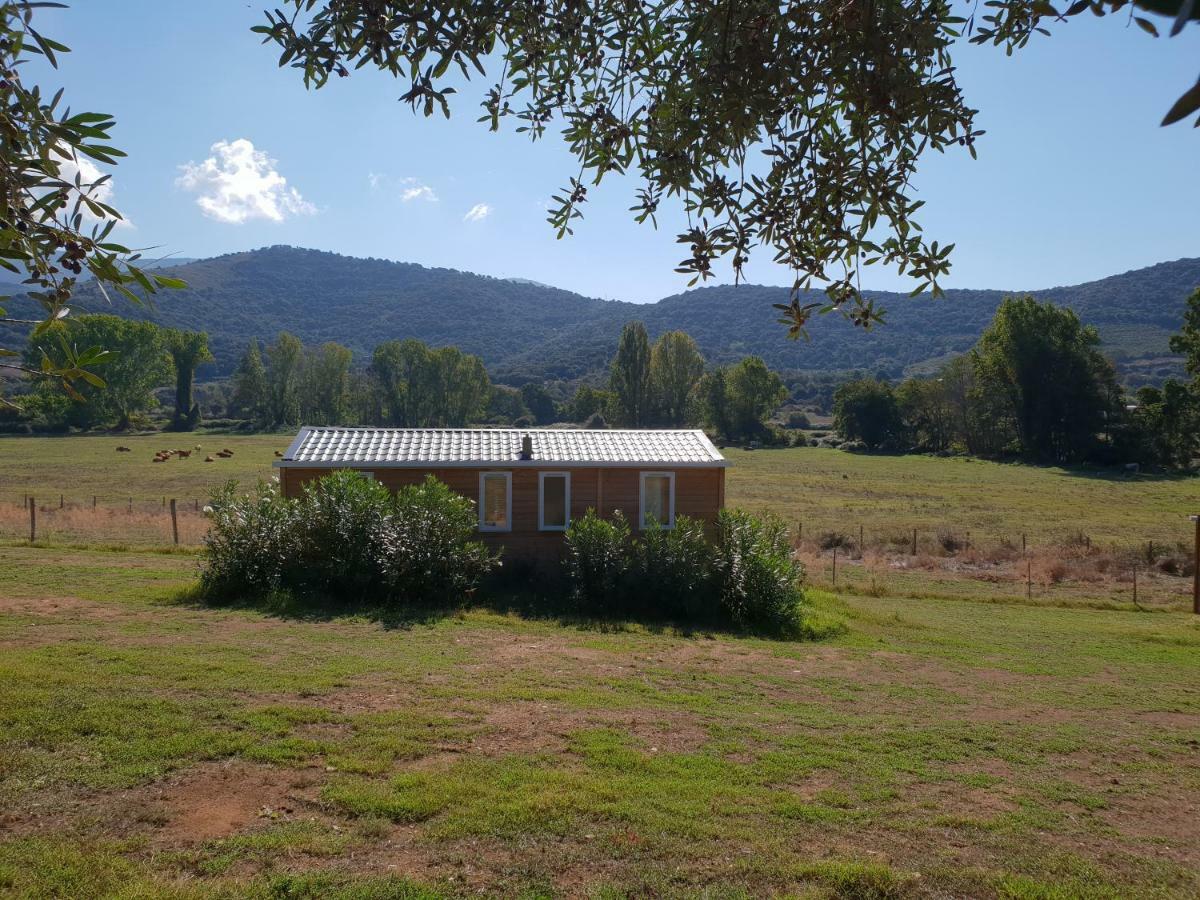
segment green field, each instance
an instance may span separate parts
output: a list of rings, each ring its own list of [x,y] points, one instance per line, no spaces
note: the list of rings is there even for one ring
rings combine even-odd
[[[822,617],[845,622],[842,636],[806,644],[567,625],[476,610],[391,629],[366,619],[303,620],[191,605],[180,593],[194,577],[194,560],[176,555],[0,548],[0,891],[19,896],[281,896],[411,897],[438,894],[658,896],[707,895],[1106,897],[1195,895],[1200,889],[1200,837],[1194,827],[1200,790],[1200,630],[1190,616],[816,595]]]
[[[177,437],[0,440],[1,498],[19,525],[22,493],[67,494],[67,508],[41,513],[74,525],[34,547],[12,534],[0,547],[0,896],[151,897],[711,896],[1108,898],[1197,896],[1200,876],[1200,620],[1165,602],[1153,613],[1110,602],[1115,583],[1054,584],[1026,603],[1012,584],[942,570],[894,569],[895,559],[847,559],[835,593],[822,556],[810,560],[812,616],[824,640],[795,643],[653,629],[637,623],[580,623],[502,613],[505,602],[409,621],[205,606],[194,601],[197,551],[163,552],[161,496],[200,496],[225,477],[256,480],[288,437],[198,437],[190,442],[235,450],[230,461],[150,463],[153,450],[181,443]],[[1083,529],[1098,543],[1149,533],[1162,542],[1187,538],[1196,481],[1089,477],[1057,470],[927,458],[863,457],[809,450],[730,452],[729,502],[779,512],[813,530],[904,529],[1027,532],[1049,542]],[[90,495],[115,496],[116,511],[90,513]]]
[[[946,530],[963,534],[970,531],[976,541],[1018,540],[1023,532],[1032,543],[1056,541],[1081,532],[1098,542],[1190,541],[1189,513],[1200,512],[1200,477],[1127,476],[1101,472],[1006,464],[959,458],[853,455],[834,450],[805,449],[745,451],[729,448],[727,503],[755,510],[769,509],[804,525],[810,533],[834,529],[856,534],[860,525],[877,540],[905,533],[915,527],[928,536]],[[185,505],[204,500],[212,489],[231,477],[248,486],[273,475],[274,452],[286,449],[292,435],[167,435],[128,437],[0,438],[0,502],[18,503],[32,493],[41,505],[57,506],[60,496],[69,504],[123,507],[131,497],[136,507],[150,508],[173,496]],[[190,459],[152,463],[155,450],[201,445]],[[234,457],[205,464],[203,455],[225,447],[234,451]],[[134,452],[116,453],[118,445],[129,446]]]

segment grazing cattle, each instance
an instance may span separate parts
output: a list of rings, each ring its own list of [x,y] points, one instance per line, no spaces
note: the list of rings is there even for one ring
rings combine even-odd
[[[181,449],[176,451],[176,454],[181,458],[189,458],[192,452],[193,451],[187,450],[183,450]]]
[[[213,456],[209,455],[208,457],[207,455],[204,461],[207,462],[213,462],[214,460]]]
[[[116,452],[132,452],[131,448],[124,446],[116,446]]]
[[[163,457],[157,456],[155,456],[152,461],[156,463],[161,463],[166,461]]]
[[[284,455],[283,454],[282,452],[278,450],[274,452],[275,457],[280,458]]]
[[[232,450],[230,450],[227,448],[223,448],[221,452],[227,456],[231,456],[234,455]]]

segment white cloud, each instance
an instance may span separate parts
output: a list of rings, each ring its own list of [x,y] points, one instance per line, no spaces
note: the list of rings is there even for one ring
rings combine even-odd
[[[232,141],[219,141],[211,146],[212,155],[199,164],[191,162],[181,166],[182,173],[176,182],[179,187],[198,194],[195,202],[206,216],[225,223],[240,224],[252,219],[265,219],[279,223],[290,215],[308,215],[316,212],[316,208],[304,199],[295,187],[289,187],[286,180],[276,169],[277,163],[263,151],[256,149],[251,141],[243,138]]]
[[[422,183],[418,179],[409,177],[401,180],[401,200],[406,203],[418,199],[430,202],[438,202],[438,197],[431,187]]]
[[[488,217],[493,210],[487,203],[477,203],[463,216],[463,222],[478,222]]]
[[[369,172],[367,176],[369,184],[372,190],[378,189],[386,179],[386,176],[375,172]]]

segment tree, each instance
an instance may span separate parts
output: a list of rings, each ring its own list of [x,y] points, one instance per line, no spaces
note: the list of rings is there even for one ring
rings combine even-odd
[[[1169,341],[1170,350],[1183,356],[1186,370],[1195,382],[1200,382],[1200,287],[1190,294],[1185,303],[1184,322],[1179,334],[1172,335]]]
[[[719,435],[731,436],[733,430],[729,407],[725,368],[718,368],[702,376],[697,388],[698,402],[705,424]]]
[[[479,118],[495,131],[510,118],[534,141],[560,130],[581,171],[554,197],[549,220],[560,237],[571,233],[592,188],[609,175],[636,174],[641,183],[633,209],[638,222],[655,221],[660,204],[678,197],[690,225],[677,239],[691,251],[676,269],[695,281],[711,276],[715,260],[728,256],[736,275],[757,246],[796,272],[796,287],[825,281],[832,308],[867,326],[881,315],[858,289],[858,266],[882,261],[938,293],[938,279],[948,271],[951,247],[927,240],[914,218],[920,205],[911,188],[922,154],[963,146],[974,156],[975,112],[962,96],[950,54],[965,25],[955,5],[914,0],[846,5],[838,0],[786,3],[511,2],[466,4],[452,0],[289,0],[253,29],[282,50],[278,63],[301,71],[306,87],[318,88],[361,67],[374,67],[406,82],[403,100],[426,115],[450,114],[451,77],[498,71]],[[967,21],[972,42],[1020,48],[1048,23],[1090,10],[1100,15],[1126,7],[1125,0],[1090,0],[1059,11],[1046,1],[998,0]],[[1200,5],[1187,0],[1138,0],[1138,8],[1160,16],[1200,18]],[[821,304],[802,304],[798,293],[780,310],[794,337]],[[1183,96],[1165,121],[1174,121],[1200,109],[1200,85]],[[1143,29],[1155,30],[1148,18],[1136,16]]]
[[[521,400],[538,425],[552,424],[557,418],[554,400],[543,385],[532,382],[523,385],[520,389]]]
[[[234,385],[231,405],[235,411],[246,417],[259,422],[265,421],[267,414],[268,388],[265,368],[263,364],[257,339],[250,343],[233,376]]]
[[[708,383],[702,392],[705,403],[710,409],[711,419],[724,419],[725,427],[722,432],[733,438],[750,437],[761,432],[768,417],[776,411],[787,395],[787,391],[778,375],[768,369],[760,357],[746,357],[737,364],[726,369]],[[713,397],[714,392],[723,384],[722,397]]]
[[[954,409],[948,384],[942,375],[930,378],[908,378],[894,390],[894,400],[905,430],[917,447],[930,451],[940,451],[948,449],[954,442],[956,435]]]
[[[568,416],[572,422],[584,423],[595,414],[606,415],[614,402],[614,396],[610,391],[598,390],[586,384],[579,387],[570,402]]]
[[[999,395],[1011,415],[1022,451],[1028,456],[1045,461],[1068,462],[1088,457],[1115,412],[1112,399],[1119,396],[1112,367],[1099,351],[1100,338],[1094,327],[1084,326],[1073,312],[1027,296],[1005,298],[974,350],[975,376],[980,389]]]
[[[617,353],[611,365],[610,388],[615,396],[615,411],[622,425],[640,427],[648,424],[650,413],[650,390],[649,386],[650,352],[648,338],[645,327],[639,320],[625,324],[619,341]]]
[[[522,417],[531,415],[529,410],[523,402],[521,392],[513,388],[501,385],[494,385],[492,389],[487,410],[489,420],[502,424],[509,424]]]
[[[694,340],[683,331],[673,331],[662,334],[652,348],[650,362],[650,380],[651,404],[656,420],[662,424],[674,427],[682,426],[687,423],[689,399],[704,372],[705,362]]]
[[[1175,380],[1167,380],[1161,388],[1145,387],[1138,390],[1136,397],[1137,402],[1130,421],[1133,439],[1124,450],[1135,454],[1134,461],[1176,469],[1188,469],[1200,450],[1200,405],[1193,390]]]
[[[388,341],[376,347],[368,370],[377,383],[380,396],[380,409],[384,423],[404,427],[437,427],[463,425],[483,417],[492,394],[490,380],[480,357],[465,354],[452,346],[431,351],[421,340],[409,339],[404,341]]]
[[[299,424],[301,408],[300,391],[304,358],[303,345],[299,338],[287,332],[280,332],[275,343],[267,348],[266,382],[267,386],[267,420],[271,426],[294,426]]]
[[[2,307],[9,296],[0,295],[0,323],[33,324],[32,340],[39,343],[55,324],[70,313],[69,301],[84,268],[102,291],[109,287],[136,303],[163,288],[184,287],[179,279],[143,272],[134,264],[139,257],[110,239],[110,233],[122,216],[106,202],[110,175],[102,175],[91,160],[112,166],[125,154],[107,144],[115,122],[108,113],[72,112],[59,91],[50,98],[22,77],[33,57],[40,57],[57,69],[57,57],[70,49],[38,32],[33,25],[34,10],[47,4],[9,0],[0,4],[0,130],[4,144],[0,173],[0,268],[23,277],[22,290],[40,306],[41,320],[29,322],[10,318]],[[116,332],[84,328],[34,365],[17,361],[21,355],[16,349],[0,347],[0,366],[64,385],[84,381],[91,392],[104,384],[90,369],[106,360],[113,348],[84,341],[84,335],[105,336]],[[0,395],[0,406],[12,405]]]
[[[304,422],[316,425],[346,425],[349,410],[350,370],[353,354],[351,350],[334,342],[328,342],[315,349],[308,350],[305,355],[300,396],[301,417]]]
[[[153,390],[172,378],[163,329],[153,323],[127,319],[113,315],[84,315],[56,325],[33,340],[26,356],[28,366],[62,366],[64,361],[77,357],[79,346],[101,346],[109,348],[103,359],[104,382],[87,378],[70,390],[81,405],[74,418],[78,425],[114,424],[120,429],[128,429],[134,415],[156,406]]]
[[[165,333],[166,348],[173,365],[175,376],[175,408],[171,428],[178,431],[193,431],[200,420],[200,408],[193,401],[193,387],[195,372],[199,364],[214,360],[208,345],[208,335],[204,332],[188,332],[171,329]]]
[[[870,449],[877,449],[898,439],[904,430],[895,394],[889,384],[875,379],[859,379],[842,385],[834,394],[834,427],[845,439],[861,441]]]

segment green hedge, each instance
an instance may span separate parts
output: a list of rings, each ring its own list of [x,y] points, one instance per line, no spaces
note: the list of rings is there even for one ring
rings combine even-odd
[[[702,523],[684,516],[677,517],[674,529],[652,527],[633,539],[628,522],[619,514],[606,521],[590,509],[585,516],[572,522],[567,532],[564,567],[569,596],[577,612],[599,616],[626,615],[670,619],[686,624],[729,626],[746,631],[780,637],[797,637],[804,632],[803,566],[794,559],[786,525],[775,516],[757,517],[741,511],[722,511],[718,517],[714,542],[708,543]]]

